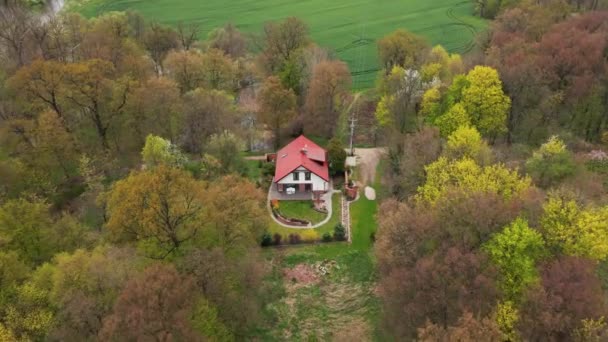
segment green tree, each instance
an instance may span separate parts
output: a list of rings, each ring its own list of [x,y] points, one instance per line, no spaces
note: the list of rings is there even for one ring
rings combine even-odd
[[[231,173],[244,174],[246,171],[246,166],[240,153],[244,150],[244,142],[232,133],[228,131],[221,132],[223,133],[211,135],[205,148],[208,154],[214,157],[219,163],[221,174],[227,174]]]
[[[334,175],[344,172],[345,168],[345,163],[347,156],[344,146],[339,138],[335,137],[329,141],[327,148],[330,170],[331,174]]]
[[[169,141],[161,137],[150,134],[146,137],[146,141],[141,153],[142,154],[142,158],[145,164],[150,167],[156,166],[161,164],[178,167],[182,165],[186,162],[186,157],[180,152],[178,148]]]
[[[490,67],[484,66],[477,66],[467,74],[466,78],[468,82],[468,86],[462,90],[462,101],[464,108],[469,115],[472,123],[483,135],[494,138],[499,134],[507,131],[506,123],[511,104],[510,98],[504,94],[502,87],[502,83],[496,70]]]
[[[445,113],[437,118],[434,123],[440,130],[440,132],[443,137],[447,137],[450,135],[460,127],[465,126],[469,126],[471,123],[470,117],[462,104],[458,103],[453,106]]]
[[[540,147],[526,162],[526,169],[538,184],[543,187],[548,187],[556,184],[564,178],[573,174],[575,169],[575,164],[572,156],[562,141],[556,136],[552,136],[549,140]]]
[[[488,165],[492,156],[491,150],[487,143],[482,138],[479,132],[474,127],[464,126],[460,126],[449,136],[443,154],[452,159],[459,159],[465,157],[473,159],[481,165]]]
[[[492,261],[498,268],[501,274],[500,285],[504,294],[508,300],[519,301],[521,295],[526,288],[538,280],[538,274],[536,268],[536,264],[545,253],[544,248],[544,242],[541,234],[530,228],[526,220],[519,218],[504,228],[502,232],[496,234],[483,246],[483,250],[487,253]]]

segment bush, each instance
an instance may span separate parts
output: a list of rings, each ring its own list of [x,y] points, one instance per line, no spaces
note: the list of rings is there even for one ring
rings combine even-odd
[[[280,245],[282,240],[282,235],[281,235],[277,233],[276,233],[273,235],[273,239],[274,245]]]
[[[332,240],[332,235],[328,232],[327,232],[322,235],[322,241],[325,242],[331,242]]]
[[[338,241],[342,241],[346,240],[346,230],[344,226],[340,223],[338,223],[334,228],[334,233],[333,235],[335,240]]]
[[[575,164],[571,154],[566,148],[565,144],[557,137],[553,136],[535,152],[531,158],[526,161],[526,169],[541,187],[548,187],[556,184],[568,176],[572,175],[575,170]]]
[[[319,240],[319,235],[317,231],[313,229],[307,229],[303,231],[302,232],[301,237],[303,242],[315,242]]]
[[[265,232],[262,238],[261,245],[261,246],[266,247],[272,245],[273,241],[273,239],[269,232]]]
[[[299,234],[290,234],[288,237],[290,245],[291,244],[300,244],[302,242],[301,238]]]

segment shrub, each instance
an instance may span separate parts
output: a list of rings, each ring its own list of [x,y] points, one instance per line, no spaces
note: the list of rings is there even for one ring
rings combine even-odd
[[[274,245],[280,245],[282,240],[282,235],[277,233],[276,232],[273,236],[273,239]]]
[[[548,187],[557,183],[574,173],[575,169],[575,164],[571,154],[567,149],[564,143],[557,137],[553,136],[534,153],[532,157],[527,160],[526,165],[526,169],[531,176],[536,180],[541,187]]]
[[[331,242],[332,240],[332,236],[329,232],[325,232],[322,237],[322,241],[325,242]]]
[[[271,206],[273,210],[278,210],[279,208],[279,201],[275,199],[273,200],[271,200]]]
[[[334,239],[337,241],[342,241],[346,240],[346,230],[344,226],[340,223],[338,223],[334,228]]]
[[[307,242],[314,242],[319,240],[319,235],[317,231],[313,229],[307,229],[303,231],[302,231],[301,235],[302,241]]]
[[[301,242],[301,238],[299,234],[289,234],[288,239],[290,244],[300,244]]]
[[[262,238],[261,244],[264,248],[265,247],[272,245],[273,241],[273,239],[269,232],[265,232]]]

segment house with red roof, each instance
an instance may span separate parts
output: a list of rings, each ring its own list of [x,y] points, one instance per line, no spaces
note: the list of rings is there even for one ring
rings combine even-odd
[[[275,174],[273,180],[273,185],[279,193],[289,194],[302,193],[311,193],[315,195],[319,195],[329,190],[329,180],[328,157],[327,151],[322,148],[304,136],[301,135],[276,153],[276,161]]]

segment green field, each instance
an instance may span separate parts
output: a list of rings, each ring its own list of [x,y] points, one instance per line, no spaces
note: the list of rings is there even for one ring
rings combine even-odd
[[[203,29],[202,33],[203,37],[211,30],[230,21],[243,31],[253,33],[260,32],[264,22],[279,20],[289,16],[296,16],[302,19],[309,25],[312,37],[317,43],[334,51],[338,58],[349,63],[354,78],[354,88],[366,88],[372,86],[377,74],[378,67],[375,41],[397,28],[404,28],[425,37],[433,44],[441,44],[451,52],[465,53],[474,46],[474,34],[485,27],[484,21],[471,15],[474,1],[466,0],[263,0],[96,0],[68,0],[69,8],[80,12],[87,16],[93,16],[106,11],[116,11],[135,10],[148,18],[157,20],[163,23],[174,25],[181,21],[199,23]]]

